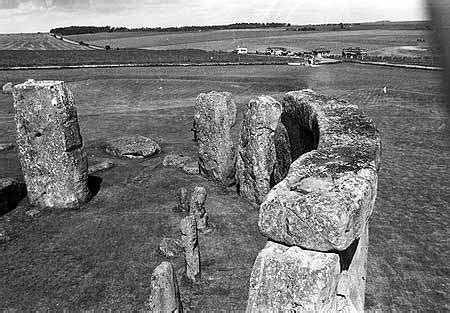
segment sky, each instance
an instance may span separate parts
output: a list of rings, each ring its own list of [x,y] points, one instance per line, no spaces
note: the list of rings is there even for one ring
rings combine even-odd
[[[51,28],[75,25],[82,25],[140,27],[158,27],[196,25],[209,25],[228,24],[238,22],[284,22],[298,25],[346,22],[358,22],[388,20],[394,21],[421,20],[427,19],[422,0],[302,0],[183,0],[31,0],[0,0],[0,33],[37,32],[48,32]]]

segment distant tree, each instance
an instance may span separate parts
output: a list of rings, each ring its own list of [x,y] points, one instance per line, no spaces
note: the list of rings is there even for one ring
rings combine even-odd
[[[344,24],[341,22],[339,25],[341,29],[344,29]]]

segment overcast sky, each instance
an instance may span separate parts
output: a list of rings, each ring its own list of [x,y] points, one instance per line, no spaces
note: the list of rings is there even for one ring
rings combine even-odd
[[[134,27],[149,26],[147,27],[168,26],[227,24],[237,22],[288,22],[294,24],[306,24],[387,20],[422,20],[426,18],[423,6],[423,0],[275,0],[157,0],[16,0],[0,0],[0,33],[48,31],[52,28],[61,26],[82,25],[104,25]]]

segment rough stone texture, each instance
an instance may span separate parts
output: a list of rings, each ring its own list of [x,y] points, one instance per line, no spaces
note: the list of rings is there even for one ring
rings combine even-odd
[[[235,156],[231,134],[231,128],[235,125],[237,112],[236,105],[232,98],[231,94],[226,92],[217,92],[213,91],[207,94],[203,93],[198,96],[196,100],[194,123],[193,127],[198,149],[198,156],[199,170],[201,174],[210,179],[229,186],[234,181],[235,165]]]
[[[287,134],[285,128],[281,125],[280,118],[282,112],[282,108],[281,104],[271,97],[266,96],[262,96],[252,100],[248,104],[241,127],[236,168],[236,180],[238,193],[252,202],[259,204],[263,202],[271,187],[283,179],[288,170],[290,163],[290,149]],[[278,151],[281,156],[276,156]]]
[[[171,238],[163,238],[160,243],[159,247],[159,251],[164,255],[168,257],[174,257],[182,255],[183,251],[182,243],[181,240],[179,240]]]
[[[182,236],[182,245],[184,249],[185,253],[186,271],[186,276],[194,282],[198,282],[201,276],[200,261],[200,254],[199,250],[198,241],[197,225],[196,220],[194,216],[186,216],[180,223],[180,228]]]
[[[182,302],[181,304],[179,289],[176,276],[172,264],[168,262],[162,262],[153,272],[151,279],[151,293],[149,301],[150,312],[182,312]]]
[[[91,175],[101,171],[107,170],[114,167],[114,163],[112,161],[108,160],[107,160],[100,163],[92,165],[88,167],[88,174]]]
[[[171,153],[167,155],[166,155],[163,160],[163,167],[167,167],[178,168],[182,169],[185,165],[186,163],[190,161],[191,158],[182,154],[177,154]]]
[[[179,189],[177,193],[177,201],[178,199],[177,207],[178,211],[189,212],[189,194],[187,189],[183,187]]]
[[[264,235],[278,242],[318,251],[343,251],[362,235],[373,209],[377,187],[377,172],[379,168],[381,145],[379,134],[371,120],[354,106],[342,101],[320,96],[312,92],[288,92],[283,99],[284,112],[282,118],[289,135],[293,158],[299,158],[292,163],[286,178],[272,189],[260,209],[259,228]],[[309,149],[318,149],[308,153]]]
[[[337,307],[336,292],[340,270],[339,255],[332,253],[325,253],[303,250],[298,247],[289,247],[269,241],[266,246],[258,255],[251,274],[249,296],[247,308],[247,312],[335,312]]]
[[[337,295],[345,299],[347,303],[348,308],[345,308],[349,311],[355,310],[359,312],[364,312],[366,276],[367,262],[369,235],[368,232],[368,224],[363,234],[355,243],[351,245],[346,254],[341,255],[345,265],[345,267],[341,274],[338,285]]]
[[[118,157],[135,158],[145,158],[150,157],[156,154],[161,151],[160,147],[156,142],[149,138],[139,135],[132,135],[130,136],[125,136],[117,138],[110,140],[106,143],[106,152],[113,155]]]
[[[10,178],[2,178],[0,181],[0,216],[5,214],[10,211],[13,210],[26,195],[26,185],[17,181],[17,180]]]
[[[192,163],[185,164],[182,169],[186,174],[193,175],[199,175],[200,173],[199,167],[198,166],[198,162],[190,162]]]
[[[10,82],[9,82],[4,85],[3,85],[2,89],[2,93],[5,94],[12,94],[13,90],[13,84]]]
[[[18,154],[28,191],[28,196],[31,203],[36,205],[57,208],[74,208],[87,201],[90,195],[88,187],[88,169],[87,158],[80,133],[75,105],[73,96],[62,81],[37,81],[30,80],[22,84],[14,86],[13,90],[17,136]]]
[[[197,224],[197,229],[201,231],[208,227],[208,216],[204,206],[206,201],[207,195],[206,189],[203,187],[195,187],[191,195],[190,203],[189,208],[190,206],[190,214],[195,217]]]
[[[15,146],[14,144],[10,143],[3,143],[5,144],[0,144],[0,152],[8,151],[12,150]]]

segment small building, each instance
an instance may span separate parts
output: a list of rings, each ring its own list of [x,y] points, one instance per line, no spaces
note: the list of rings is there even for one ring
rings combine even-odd
[[[248,49],[246,48],[237,48],[236,53],[239,54],[248,54]]]
[[[319,49],[314,49],[312,52],[315,57],[319,58],[324,57],[328,57],[330,55],[331,51],[331,50],[324,48],[317,48]]]
[[[367,50],[359,47],[349,47],[351,48],[346,48],[342,49],[342,56],[343,58],[358,59],[364,59],[365,56],[367,56]]]
[[[275,55],[280,56],[287,55],[288,52],[286,48],[280,47],[268,47],[266,50],[266,54],[269,55]]]

